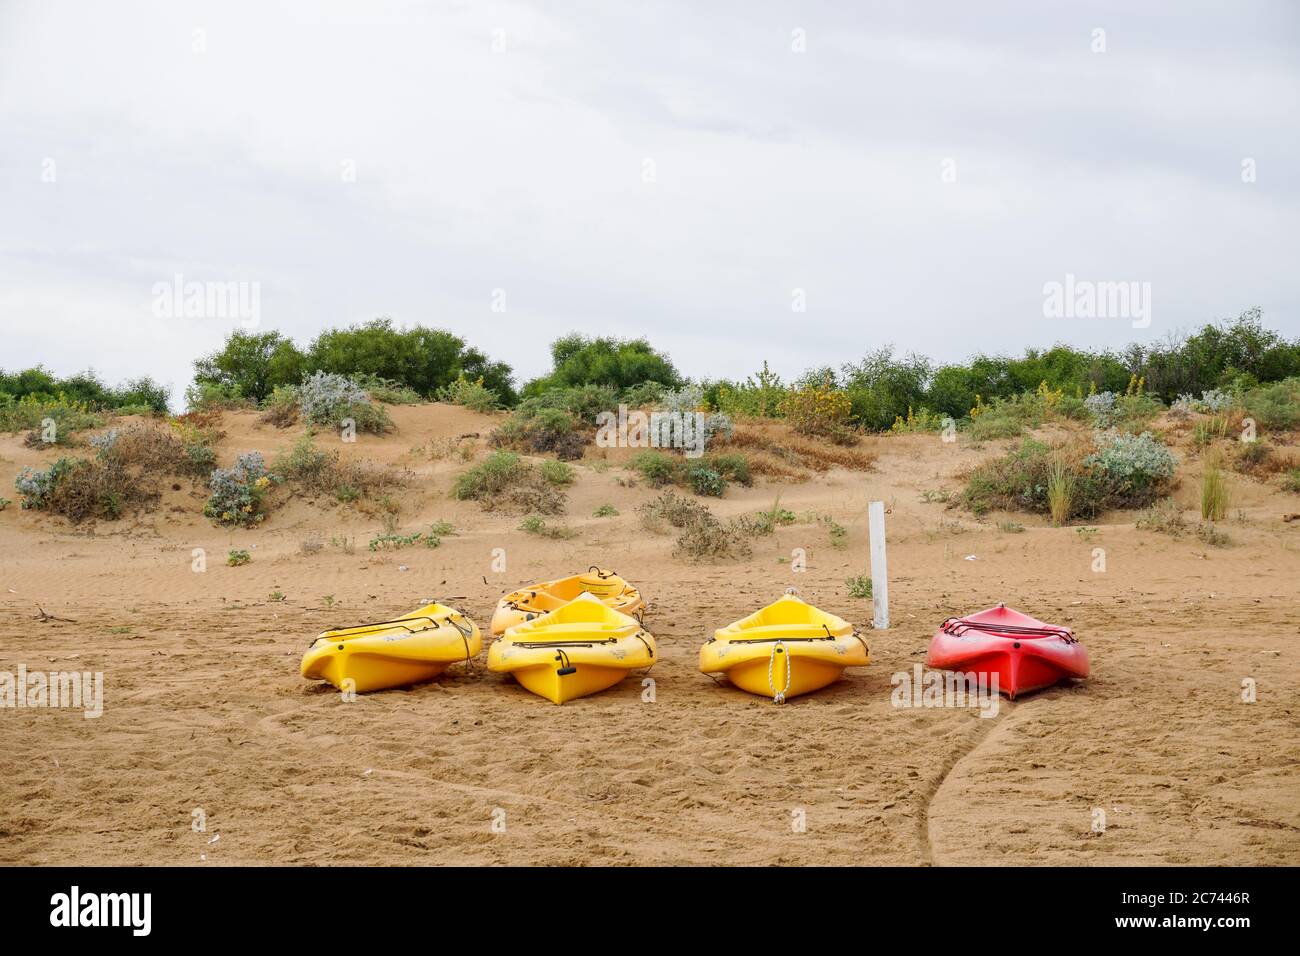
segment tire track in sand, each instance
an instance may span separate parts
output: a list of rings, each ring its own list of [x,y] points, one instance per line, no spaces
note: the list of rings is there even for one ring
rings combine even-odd
[[[937,860],[931,834],[931,820],[934,804],[960,767],[994,738],[1002,735],[1013,721],[1017,706],[1014,702],[1004,699],[999,702],[999,716],[992,718],[976,718],[977,726],[970,734],[971,741],[968,747],[954,756],[944,767],[929,793],[922,808],[919,823],[919,838],[922,854],[922,865],[929,866],[944,865],[942,860]]]

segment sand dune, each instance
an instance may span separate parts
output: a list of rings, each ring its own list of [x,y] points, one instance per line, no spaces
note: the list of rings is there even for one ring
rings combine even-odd
[[[618,482],[626,473],[593,449],[581,464],[565,521],[580,533],[574,541],[539,540],[517,530],[519,519],[447,497],[460,462],[429,459],[429,442],[470,434],[481,447],[494,419],[449,406],[394,407],[395,434],[342,446],[342,454],[410,470],[409,486],[395,494],[405,530],[445,518],[458,530],[438,547],[369,553],[380,519],[353,505],[277,492],[268,522],[254,530],[220,530],[200,515],[205,490],[179,481],[152,513],[81,527],[11,506],[0,514],[0,668],[104,671],[104,716],[90,720],[73,710],[0,710],[0,864],[223,863],[731,864],[1300,863],[1300,747],[1295,582],[1300,579],[1300,522],[1282,523],[1297,499],[1240,477],[1228,549],[1136,531],[1131,513],[1106,516],[1089,537],[1018,514],[1024,534],[920,498],[922,490],[958,487],[957,475],[1006,443],[946,445],[926,435],[869,439],[879,462],[870,474],[833,470],[803,483],[736,488],[711,506],[721,515],[757,511],[779,494],[785,508],[829,514],[850,529],[846,548],[833,548],[823,526],[805,520],[758,540],[747,562],[695,565],[671,557],[672,539],[643,532],[633,511],[654,492]],[[297,662],[311,638],[326,627],[396,615],[432,597],[458,605],[484,625],[503,591],[600,562],[631,578],[651,602],[646,622],[659,644],[652,703],[637,676],[600,695],[557,707],[484,669],[484,655],[433,683],[344,702],[333,689],[301,680]],[[870,603],[847,597],[844,577],[867,570],[866,506],[874,498],[888,503],[893,628],[870,634],[873,661],[824,691],[778,707],[697,672],[698,647],[708,633],[796,586],[807,600],[860,624],[869,624]],[[1001,601],[1074,629],[1092,653],[1093,679],[1003,704],[991,720],[972,710],[892,708],[890,675],[919,663],[940,620]],[[220,456],[286,449],[299,434],[229,413]],[[17,469],[56,457],[0,437],[0,483],[10,489]],[[227,550],[250,549],[250,565],[226,567]],[[790,572],[794,547],[808,549],[808,572]],[[1176,497],[1190,508],[1195,491],[1188,470]],[[1257,681],[1258,702],[1241,703],[1242,679]],[[1092,572],[1092,548],[1106,548],[1107,572]],[[491,571],[492,549],[505,548],[507,571]],[[208,554],[204,573],[191,570],[196,547]],[[1091,832],[1096,808],[1106,814],[1105,834]],[[604,503],[621,511],[615,518],[590,517]],[[205,832],[191,829],[194,810],[204,811]]]

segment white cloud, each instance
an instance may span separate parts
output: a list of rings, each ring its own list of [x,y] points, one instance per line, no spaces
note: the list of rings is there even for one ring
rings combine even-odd
[[[808,366],[843,361],[887,341],[943,359],[1061,341],[1111,346],[1262,305],[1270,325],[1298,334],[1299,285],[1296,15],[1286,3],[1258,5],[1252,16],[1189,4],[1175,22],[1109,3],[1059,10],[1027,2],[977,14],[969,7],[744,5],[725,13],[691,4],[616,9],[594,4],[86,4],[19,2],[0,7],[0,319],[6,331],[1,367],[43,363],[65,373],[92,363],[109,378],[147,373],[183,387],[193,358],[220,343],[225,328],[159,323],[148,314],[148,288],[178,272],[200,279],[260,281],[264,322],[305,342],[321,328],[381,315],[449,328],[527,377],[545,370],[547,342],[568,331],[649,336],[693,376],[743,376],[768,359],[789,378]],[[1065,275],[1153,283],[1154,324],[1139,334],[1121,322],[1052,324],[1042,319],[1042,284]],[[1092,27],[1107,28],[1108,53],[1088,52]],[[808,30],[808,53],[790,52],[792,28]],[[1242,184],[1240,161],[1256,159],[1260,181]],[[792,288],[806,289],[809,312],[790,312]],[[494,288],[508,293],[504,317],[488,309]],[[46,158],[58,164],[55,184],[40,180]],[[954,160],[957,182],[941,181],[943,160]],[[356,182],[343,182],[343,163],[355,164]]]

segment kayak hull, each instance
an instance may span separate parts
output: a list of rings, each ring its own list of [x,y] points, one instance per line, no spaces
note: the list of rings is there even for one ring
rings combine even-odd
[[[582,697],[601,692],[621,682],[629,674],[626,669],[588,664],[574,665],[574,672],[561,676],[557,665],[549,663],[521,668],[512,672],[514,677],[524,688],[558,705]]]
[[[714,632],[714,637],[700,649],[700,670],[706,674],[722,673],[738,688],[779,702],[822,689],[840,678],[847,667],[868,665],[869,647],[848,622],[820,610],[791,595],[786,595],[771,605]]]
[[[499,601],[490,623],[490,634],[500,636],[509,628],[535,619],[560,608],[584,593],[590,594],[615,611],[641,619],[645,606],[640,591],[614,572],[594,567],[582,574],[534,584],[506,595]]]
[[[752,660],[729,668],[726,672],[727,679],[735,686],[752,694],[773,698],[778,690],[789,687],[784,693],[785,699],[817,691],[833,683],[841,677],[847,665],[800,656],[797,650],[777,647],[774,657]]]
[[[489,649],[488,667],[492,672],[510,674],[526,689],[558,705],[602,691],[619,683],[633,670],[649,668],[655,663],[656,643],[635,618],[616,612],[591,594],[583,594],[557,610],[509,628]]]
[[[316,638],[302,659],[299,672],[306,679],[326,681],[342,690],[361,693],[422,683],[438,677],[454,663],[469,661],[481,651],[481,635],[477,625],[454,608],[435,603],[417,609],[398,619],[327,631]]]
[[[1067,680],[1088,678],[1090,670],[1088,654],[1069,628],[1051,625],[1001,605],[975,614],[945,621],[932,639],[926,658],[927,667],[981,675],[991,685],[996,678],[998,691],[1013,699],[1020,695],[1047,688]]]

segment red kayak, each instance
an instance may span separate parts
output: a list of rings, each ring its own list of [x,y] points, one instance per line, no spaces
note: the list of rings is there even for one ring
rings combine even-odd
[[[948,670],[997,675],[999,690],[1013,700],[1019,694],[1047,687],[1067,678],[1086,678],[1089,673],[1088,653],[1069,628],[1049,625],[1001,605],[964,617],[947,619],[933,637],[926,659],[926,666]]]

